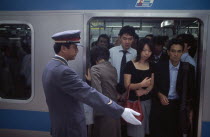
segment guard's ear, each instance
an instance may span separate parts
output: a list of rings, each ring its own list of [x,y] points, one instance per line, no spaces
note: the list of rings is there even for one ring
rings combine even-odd
[[[61,46],[61,51],[64,52],[67,50],[67,47],[62,45]]]

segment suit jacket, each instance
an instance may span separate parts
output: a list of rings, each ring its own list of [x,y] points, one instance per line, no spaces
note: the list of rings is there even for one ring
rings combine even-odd
[[[192,100],[195,93],[195,73],[194,66],[186,62],[180,62],[180,65],[177,76],[176,89],[177,92],[179,96],[180,106],[180,117],[181,121],[182,131],[185,132],[188,130],[189,126],[189,121],[188,117],[190,109],[192,109],[193,105],[193,101]],[[169,64],[169,60],[165,61],[160,61],[157,65],[156,63],[155,72],[155,93],[159,92],[163,94],[167,97],[169,92],[170,86],[170,77]],[[157,96],[157,93],[156,95],[156,100],[158,100],[160,102]]]
[[[161,61],[165,61],[169,59],[168,54],[167,54],[163,52],[162,53],[159,59],[160,60],[155,60],[155,58],[154,54],[151,58],[151,59],[153,63],[157,63]]]
[[[117,73],[116,69],[112,66],[110,62],[106,61],[93,66],[91,69],[91,86],[95,88],[104,95],[115,101],[117,101],[117,93],[116,89],[117,81]],[[99,112],[95,112],[96,115],[103,115],[103,113]]]
[[[46,66],[43,73],[42,77],[42,81],[50,116],[51,124],[51,135],[54,137],[87,137],[85,120],[83,106],[81,102],[85,103],[91,106],[95,109],[103,112],[104,114],[109,115],[115,118],[119,118],[125,109],[123,108],[112,101],[84,82],[79,77],[74,70],[73,70],[68,66],[66,61],[58,57],[54,57]]]
[[[195,92],[194,84],[195,86],[195,71],[194,66],[186,62],[180,62],[180,66],[178,71],[176,87],[176,90],[180,98],[183,95],[187,96],[184,98],[186,99],[190,102]],[[169,91],[170,87],[170,77],[169,64],[169,60],[165,61],[162,61],[155,65],[155,90],[157,92],[155,93],[160,92],[166,96],[168,96]]]

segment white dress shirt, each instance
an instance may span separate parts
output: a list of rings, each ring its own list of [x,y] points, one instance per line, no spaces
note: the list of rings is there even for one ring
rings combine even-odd
[[[118,78],[117,80],[119,84],[120,78],[120,72],[121,62],[123,54],[123,51],[122,53],[123,49],[121,45],[120,46],[116,46],[112,48],[108,51],[110,51],[110,58],[109,60],[111,64],[115,67],[117,71]],[[126,62],[127,62],[135,58],[137,54],[137,51],[135,49],[131,48],[130,48],[126,51],[128,51],[126,54]]]
[[[177,66],[173,66],[171,62],[172,61],[169,61],[169,65],[170,77],[170,87],[168,95],[168,99],[178,99],[179,97],[176,90],[177,77],[180,64],[180,62]]]

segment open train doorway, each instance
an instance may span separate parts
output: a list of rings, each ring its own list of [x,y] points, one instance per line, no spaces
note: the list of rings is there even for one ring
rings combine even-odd
[[[91,66],[89,62],[89,54],[91,49],[98,44],[99,36],[106,34],[109,37],[108,48],[112,48],[112,47],[120,45],[119,37],[118,35],[121,28],[126,25],[133,26],[137,35],[139,40],[147,36],[160,36],[164,39],[166,46],[168,41],[169,40],[183,34],[189,34],[194,39],[191,39],[193,42],[188,54],[192,57],[195,62],[194,66],[196,71],[196,92],[197,97],[195,101],[196,103],[196,109],[194,114],[193,125],[192,124],[193,132],[193,136],[197,137],[196,136],[201,133],[197,133],[199,128],[198,125],[199,113],[201,112],[200,108],[199,110],[200,96],[201,66],[202,46],[201,38],[202,34],[201,30],[202,26],[202,21],[196,18],[152,18],[132,17],[94,17],[89,20],[88,25],[87,32],[89,33],[89,37],[87,40],[89,46],[87,48],[87,67]],[[164,50],[167,50],[167,48],[165,45]],[[134,47],[135,49],[135,44]]]

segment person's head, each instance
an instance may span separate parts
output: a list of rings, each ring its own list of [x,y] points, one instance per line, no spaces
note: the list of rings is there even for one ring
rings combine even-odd
[[[97,42],[97,46],[104,46],[108,48],[110,44],[110,40],[109,36],[105,34],[101,34],[98,38]]]
[[[124,50],[128,50],[131,46],[133,42],[135,37],[136,37],[135,29],[133,27],[129,26],[126,26],[122,27],[119,33],[120,39],[121,44]]]
[[[137,45],[139,40],[139,37],[136,33],[136,37],[135,35],[134,40],[131,46],[132,48],[137,49]]]
[[[154,55],[158,55],[156,56],[160,55],[163,50],[164,42],[161,36],[156,36],[152,38],[152,43],[154,47]]]
[[[136,62],[141,60],[146,61],[150,61],[151,56],[153,51],[153,46],[150,40],[146,38],[141,39],[138,43],[137,48],[137,56],[135,62],[136,60]]]
[[[121,44],[120,37],[118,36],[114,43],[114,46],[119,46]]]
[[[153,40],[151,39],[155,36],[153,34],[149,34],[144,37],[147,38],[151,40]]]
[[[91,65],[95,65],[101,60],[103,60],[108,61],[110,56],[110,54],[108,48],[107,48],[103,46],[96,46],[92,48],[90,54]]]
[[[54,50],[56,54],[61,56],[65,58],[67,60],[74,60],[78,52],[78,49],[76,44],[74,43],[70,43],[66,44],[68,43],[63,44],[59,43],[55,43],[54,46]]]
[[[177,38],[183,40],[184,44],[184,53],[189,52],[190,49],[195,47],[195,39],[193,35],[189,34],[181,34],[177,36]]]
[[[181,59],[181,57],[183,53],[184,48],[184,44],[182,40],[178,39],[174,39],[176,38],[173,39],[168,42],[167,54],[168,53],[170,61],[172,62],[172,64],[176,66],[180,61]]]
[[[60,32],[53,35],[52,38],[54,41],[55,39],[54,49],[55,53],[59,55],[60,56],[61,56],[67,60],[74,60],[78,52],[77,43],[79,43],[80,39],[80,30],[70,30],[68,31]]]

